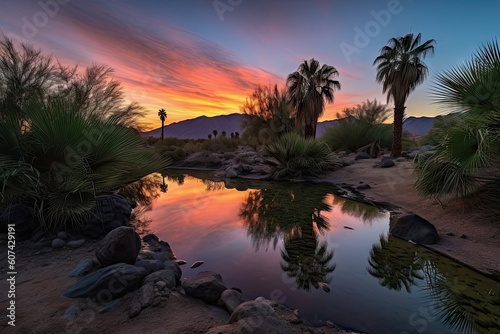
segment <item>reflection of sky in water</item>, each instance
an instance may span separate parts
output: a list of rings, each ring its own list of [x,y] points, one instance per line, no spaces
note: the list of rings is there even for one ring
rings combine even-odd
[[[205,191],[206,185],[196,178],[187,177],[181,186],[169,181],[168,192],[161,195],[154,204],[154,210],[146,214],[154,220],[149,228],[163,240],[168,241],[177,257],[187,261],[188,265],[182,267],[184,277],[192,276],[199,271],[210,270],[220,273],[228,287],[240,287],[247,299],[263,296],[282,302],[293,308],[298,308],[302,317],[317,324],[330,319],[341,326],[371,333],[457,333],[457,329],[452,329],[437,319],[434,308],[435,302],[421,280],[416,280],[417,284],[412,286],[409,294],[404,287],[398,292],[379,285],[379,280],[367,273],[368,261],[373,244],[379,244],[379,236],[387,234],[389,226],[389,213],[376,214],[369,222],[360,218],[359,206],[348,205],[332,195],[326,196],[324,201],[331,206],[331,211],[320,211],[330,224],[329,229],[318,241],[326,241],[330,250],[334,251],[333,261],[337,266],[331,275],[331,291],[327,293],[321,289],[297,290],[294,278],[288,278],[280,267],[283,242],[281,235],[274,251],[273,242],[263,244],[256,250],[239,215],[240,209],[249,192],[232,189]],[[406,251],[414,252],[416,248],[407,243],[392,240],[390,244]],[[482,277],[462,267],[460,272],[451,272],[450,275],[471,275],[482,281]],[[500,291],[498,283],[486,279],[485,284],[498,295]],[[205,262],[200,268],[190,269],[189,265],[198,259]],[[500,313],[499,306],[488,305],[489,312]],[[448,260],[430,253],[431,258],[453,264]],[[428,254],[428,251],[418,248],[419,254]],[[491,333],[499,333],[500,329],[492,329]],[[448,264],[440,267],[454,267]],[[346,230],[344,226],[353,227]]]

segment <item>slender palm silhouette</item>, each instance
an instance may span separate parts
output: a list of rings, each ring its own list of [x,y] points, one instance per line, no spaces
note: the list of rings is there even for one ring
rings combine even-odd
[[[158,112],[158,117],[159,115],[162,124],[161,129],[161,134],[162,142],[164,139],[164,123],[167,117],[167,114],[165,110],[164,109],[160,109]]]

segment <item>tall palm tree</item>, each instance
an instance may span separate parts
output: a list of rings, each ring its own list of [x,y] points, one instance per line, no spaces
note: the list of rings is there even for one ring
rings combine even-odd
[[[428,74],[428,68],[422,60],[428,52],[434,53],[434,48],[435,40],[431,39],[421,44],[421,34],[419,33],[415,38],[412,32],[402,37],[392,38],[388,41],[388,45],[384,46],[380,51],[380,55],[376,58],[373,64],[377,66],[377,73],[376,78],[377,82],[383,84],[383,93],[387,93],[387,102],[393,100],[395,106],[394,111],[394,124],[393,135],[392,156],[400,156],[402,148],[402,132],[406,101],[410,93],[420,84],[424,81]]]
[[[211,139],[212,138],[212,134],[208,134],[208,139]]]
[[[164,139],[164,124],[166,117],[167,119],[167,114],[165,110],[163,108],[158,111],[158,116],[159,116],[162,123],[162,130],[161,134],[162,142]]]
[[[313,58],[307,61],[306,59],[299,67],[297,71],[290,74],[287,78],[287,89],[296,112],[296,124],[304,129],[304,136],[307,138],[315,138],[316,132],[317,119],[324,113],[325,103],[333,103],[335,90],[340,90],[341,86],[339,81],[332,79],[339,75],[338,71],[332,66],[324,64],[321,67],[318,61]]]
[[[216,139],[218,132],[217,130],[213,130],[213,132],[212,132],[214,136],[214,139]]]

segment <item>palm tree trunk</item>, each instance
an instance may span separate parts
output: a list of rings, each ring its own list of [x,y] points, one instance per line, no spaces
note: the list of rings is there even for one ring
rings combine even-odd
[[[392,147],[391,156],[396,157],[401,156],[402,146],[402,140],[403,124],[404,112],[406,107],[403,105],[399,105],[395,107],[394,112],[393,136],[393,142]]]
[[[307,138],[314,138],[315,136],[315,131],[314,125],[310,123],[306,123],[305,125],[304,132],[304,137]]]
[[[162,129],[161,136],[163,142],[164,139],[164,122],[162,119]]]

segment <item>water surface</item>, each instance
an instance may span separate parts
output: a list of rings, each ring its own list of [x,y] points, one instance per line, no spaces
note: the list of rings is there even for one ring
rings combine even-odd
[[[152,199],[152,210],[145,213],[151,220],[147,228],[169,243],[177,257],[188,262],[183,268],[183,277],[189,277],[200,271],[210,270],[221,274],[227,286],[241,288],[246,299],[262,296],[278,301],[298,310],[302,318],[312,325],[323,325],[328,319],[343,327],[369,333],[500,333],[500,284],[431,251],[387,235],[391,219],[389,212],[335,195],[336,187],[326,184],[296,184],[272,182],[253,182],[231,181],[227,184],[176,173],[160,180],[162,193],[149,188]],[[187,265],[198,260],[205,261],[201,267],[192,270]]]

